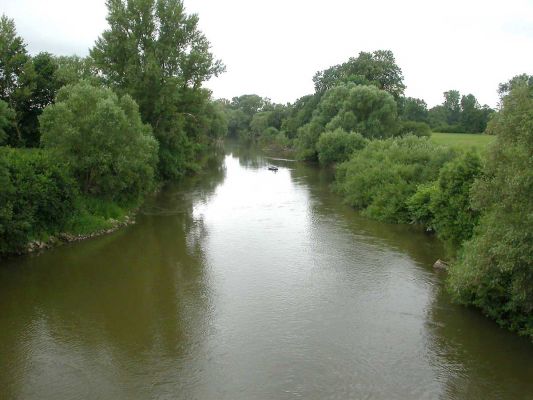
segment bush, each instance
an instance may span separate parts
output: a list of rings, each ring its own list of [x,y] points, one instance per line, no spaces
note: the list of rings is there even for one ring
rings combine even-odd
[[[396,136],[402,137],[410,134],[415,136],[422,137],[427,137],[431,136],[431,130],[428,124],[424,122],[408,121],[402,121],[399,126]]]
[[[436,181],[429,184],[420,185],[415,193],[407,202],[411,216],[412,222],[423,224],[428,231],[436,231],[441,239],[451,244],[456,248],[463,242],[472,236],[473,230],[479,219],[479,213],[472,209],[470,191],[475,179],[481,175],[481,161],[478,154],[473,152],[469,152],[461,155],[443,166]]]
[[[77,195],[77,186],[66,165],[47,152],[40,150],[25,150],[2,148],[0,152],[0,255],[22,251],[29,241],[40,238],[44,235],[61,231],[75,207]]]
[[[433,132],[448,133],[465,133],[463,127],[458,124],[450,125],[446,124],[442,124],[437,126],[433,128]]]
[[[385,221],[405,223],[411,221],[407,201],[416,191],[418,185],[433,181],[437,178],[440,168],[448,161],[454,157],[453,150],[433,144],[429,139],[408,136],[404,138],[394,138],[378,141],[372,141],[363,149],[355,153],[349,161],[339,165],[337,172],[337,190],[341,192],[348,203],[355,208],[362,209],[365,214],[374,218]]]
[[[372,139],[391,137],[396,132],[398,125],[396,102],[391,94],[374,86],[355,85],[351,83],[349,84],[336,86],[326,91],[322,97],[316,109],[310,122],[299,129],[297,143],[298,155],[301,159],[316,160],[318,156],[316,145],[321,134],[325,131],[334,131],[339,128],[348,132],[352,131],[361,133],[365,138]]]
[[[142,124],[137,104],[127,95],[120,98],[109,89],[92,86],[87,81],[78,84],[64,87],[58,92],[55,104],[46,107],[40,119],[42,135],[41,141],[44,147],[55,150],[58,156],[69,164],[79,184],[80,189],[84,194],[115,200],[126,200],[138,198],[152,187],[157,160],[157,142],[152,136],[150,126]]]
[[[422,224],[428,232],[436,231],[433,225],[435,217],[431,205],[431,201],[435,196],[438,189],[436,181],[419,185],[416,191],[407,201],[407,205],[411,219],[411,223]]]
[[[318,156],[320,163],[325,164],[337,163],[346,161],[354,151],[364,148],[367,142],[361,134],[353,132],[349,133],[339,128],[334,131],[329,131],[322,134],[318,140],[317,147]]]
[[[479,307],[489,316],[503,325],[527,335],[533,338],[533,140],[533,88],[525,83],[512,89],[509,95],[504,98],[503,107],[498,117],[498,124],[494,126],[497,137],[489,150],[483,176],[474,183],[472,190],[472,199],[474,207],[481,212],[480,221],[472,239],[466,243],[458,261],[450,270],[449,287],[455,299],[463,303]]]
[[[481,161],[478,154],[473,152],[468,152],[445,165],[439,173],[439,178],[437,182],[437,189],[432,195],[430,207],[433,213],[434,217],[432,224],[440,238],[457,246],[472,236],[473,230],[479,219],[479,212],[472,209],[471,202],[470,191],[475,179],[479,177],[481,173]]]

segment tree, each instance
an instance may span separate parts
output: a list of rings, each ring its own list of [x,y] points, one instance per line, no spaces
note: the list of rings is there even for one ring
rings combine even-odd
[[[473,207],[481,213],[480,223],[476,229],[473,238],[465,244],[460,259],[450,269],[449,288],[456,299],[463,303],[479,307],[483,312],[503,325],[527,335],[533,338],[533,215],[533,90],[532,80],[522,80],[512,85],[509,92],[503,99],[503,106],[498,116],[499,123],[494,127],[497,138],[490,148],[482,177],[475,181],[472,191]]]
[[[15,24],[13,19],[9,19],[5,14],[0,19],[0,98],[5,101],[9,101],[19,89],[21,77],[25,71],[25,67],[29,60],[26,49],[26,45],[21,37],[17,35]]]
[[[348,132],[352,131],[361,133],[363,137],[371,139],[388,137],[393,135],[397,129],[397,112],[395,99],[388,92],[381,90],[374,86],[356,85],[352,83],[336,86],[324,93],[310,122],[298,131],[297,147],[300,159],[317,159],[316,147],[320,134],[326,130],[333,131],[340,128]]]
[[[484,132],[491,115],[494,111],[488,105],[480,106],[474,95],[470,94],[461,96],[459,91],[451,90],[444,93],[444,101],[442,105],[436,106],[429,110],[429,125],[436,131],[444,132],[479,133]]]
[[[371,53],[367,52],[360,52],[357,58],[351,58],[345,63],[331,67],[323,71],[317,72],[313,78],[316,92],[323,92],[340,84],[353,83],[361,85],[373,85],[390,93],[396,99],[402,95],[405,89],[403,82],[403,77],[401,69],[397,65],[393,53],[389,50],[378,50]]]
[[[447,122],[446,111],[443,105],[438,105],[431,108],[428,112],[428,121],[431,128],[435,131],[442,131],[443,127],[447,127]]]
[[[511,91],[513,89],[525,85],[533,86],[533,75],[529,75],[524,73],[519,75],[515,76],[508,81],[504,83],[499,84],[498,91],[499,96],[502,101]]]
[[[410,97],[403,97],[397,100],[398,106],[398,113],[401,119],[411,121],[424,122],[428,122],[428,111],[426,102],[424,100]]]
[[[44,108],[53,102],[57,92],[62,85],[56,78],[57,65],[53,56],[49,53],[41,52],[31,59],[33,67],[32,88],[31,95],[27,98],[19,109],[19,126],[26,147],[35,147],[39,145],[40,137],[38,119]]]
[[[295,138],[299,128],[310,122],[313,113],[321,99],[321,93],[315,93],[315,94],[304,96],[296,101],[294,104],[288,106],[286,112],[286,116],[282,123],[281,129],[289,139]]]
[[[35,73],[33,64],[26,50],[26,46],[22,38],[17,35],[14,21],[3,14],[0,20],[0,99],[8,103],[9,107],[14,110],[16,115],[15,122],[12,129],[8,134],[8,143],[14,146],[23,146],[26,140],[21,126],[25,115],[28,113],[30,98],[34,89],[35,81]]]
[[[391,138],[384,140],[371,140],[362,150],[354,152],[350,159],[337,167],[336,182],[336,188],[344,197],[346,202],[352,206],[362,210],[364,214],[377,219],[390,222],[407,223],[412,219],[412,213],[409,207],[409,201],[419,186],[436,180],[442,166],[454,156],[453,150],[443,146],[436,145],[427,138],[421,138],[413,136],[409,136],[402,138]]]
[[[469,94],[461,97],[461,105],[460,124],[464,132],[475,133],[480,133],[485,131],[490,115],[494,111],[485,104],[482,108],[473,94]]]
[[[450,90],[443,93],[445,99],[443,105],[445,111],[446,119],[446,123],[449,125],[454,125],[459,122],[461,109],[460,106],[460,95],[459,91],[455,90]]]
[[[198,118],[205,109],[205,104],[210,101],[210,93],[200,87],[204,81],[223,72],[225,66],[210,53],[208,40],[198,29],[198,15],[186,15],[182,0],[107,0],[109,28],[98,39],[90,53],[105,82],[120,93],[130,95],[137,101],[144,122],[151,124],[160,143],[160,173],[165,178],[176,178],[182,175],[194,160],[197,146],[206,136],[205,128],[198,124]]]
[[[15,113],[4,100],[0,100],[0,145],[3,145],[7,139],[9,134],[13,130],[15,123]]]
[[[347,161],[354,151],[359,150],[365,147],[367,143],[367,141],[361,134],[353,132],[349,133],[339,128],[338,130],[325,132],[321,135],[318,141],[317,146],[318,157],[321,164],[329,164]]]
[[[250,123],[250,132],[253,137],[258,137],[262,135],[265,130],[269,127],[269,121],[271,114],[270,110],[265,112],[260,112],[254,115]]]
[[[81,57],[73,55],[75,56],[63,56],[55,57],[56,69],[54,79],[58,82],[60,87],[71,84],[75,84],[83,80],[87,80],[97,84],[101,82],[101,78],[97,74],[93,59],[89,57]]]
[[[251,119],[257,112],[263,111],[264,107],[268,104],[267,100],[255,94],[249,94],[247,95],[242,95],[238,97],[234,97],[231,102],[231,107],[234,109],[240,109]]]
[[[436,189],[431,198],[430,208],[434,216],[433,218],[432,225],[437,232],[440,238],[457,246],[470,238],[479,218],[479,212],[471,207],[470,191],[474,180],[480,176],[481,172],[481,161],[478,154],[474,152],[468,152],[446,164],[439,172],[439,177],[436,183]]]
[[[157,159],[157,142],[153,137],[149,126],[142,123],[137,105],[129,95],[119,97],[109,89],[95,87],[83,81],[81,83],[64,87],[59,91],[55,104],[46,107],[40,119],[42,134],[42,143],[45,148],[52,149],[69,164],[79,184],[82,193],[112,200],[129,200],[136,199],[152,187]]]

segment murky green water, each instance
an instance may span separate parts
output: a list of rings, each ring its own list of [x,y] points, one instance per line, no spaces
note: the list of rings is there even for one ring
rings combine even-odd
[[[432,271],[431,263],[443,253],[439,243],[406,227],[381,224],[360,217],[329,191],[329,173],[292,162],[267,160],[250,152],[236,151],[209,174],[166,189],[146,205],[136,224],[112,235],[51,250],[40,255],[13,259],[0,264],[0,399],[266,399],[533,399],[533,345],[527,340],[508,333],[474,311],[452,305],[442,288],[443,275]],[[281,167],[277,173],[265,169],[270,162]]]

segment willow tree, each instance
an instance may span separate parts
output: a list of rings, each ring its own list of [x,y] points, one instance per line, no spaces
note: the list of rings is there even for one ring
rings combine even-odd
[[[351,57],[347,62],[333,66],[325,70],[317,72],[313,78],[316,92],[323,92],[340,84],[354,83],[360,85],[373,85],[392,94],[396,100],[403,95],[405,88],[402,71],[396,63],[393,52],[389,50],[378,50],[371,53],[367,52],[360,52],[357,57]]]
[[[205,143],[210,129],[205,115],[209,110],[210,91],[202,88],[202,83],[224,71],[224,65],[210,53],[210,44],[198,27],[198,16],[194,14],[188,15],[181,0],[107,0],[109,28],[99,38],[90,53],[98,70],[107,84],[120,93],[126,93],[132,96],[139,105],[143,121],[152,125],[154,132],[160,143],[160,173],[165,178],[173,178],[182,174],[193,160],[198,143]]]

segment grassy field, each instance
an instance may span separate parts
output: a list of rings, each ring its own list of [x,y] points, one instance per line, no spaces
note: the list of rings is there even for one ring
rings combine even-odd
[[[433,132],[431,136],[431,140],[436,143],[449,146],[463,148],[467,148],[474,147],[478,149],[483,149],[496,138],[493,136],[482,134],[449,133],[443,133]]]

